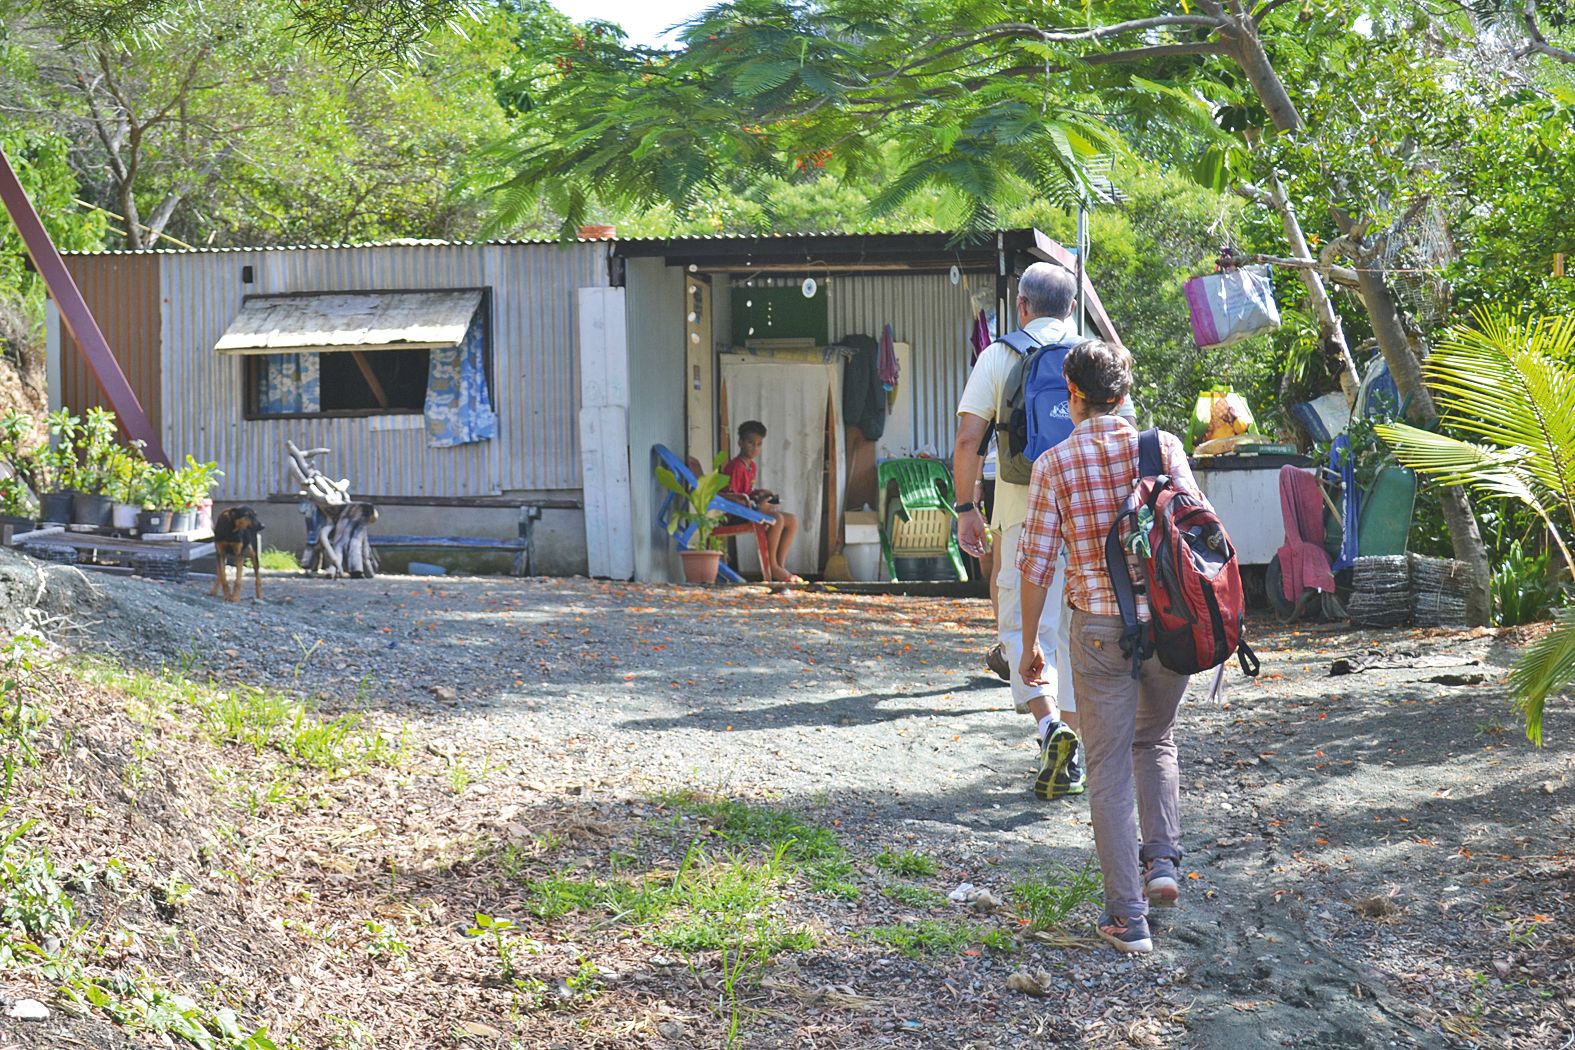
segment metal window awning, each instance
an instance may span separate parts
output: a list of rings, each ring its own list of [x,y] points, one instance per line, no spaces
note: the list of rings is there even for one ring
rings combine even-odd
[[[213,348],[217,353],[249,355],[264,354],[449,348],[461,344],[483,297],[479,289],[435,291],[348,292],[246,296],[239,312]]]

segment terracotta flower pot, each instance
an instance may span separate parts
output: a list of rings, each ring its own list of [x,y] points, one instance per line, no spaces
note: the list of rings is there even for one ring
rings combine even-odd
[[[683,550],[679,552],[683,562],[686,583],[713,584],[717,579],[722,552],[713,550]]]

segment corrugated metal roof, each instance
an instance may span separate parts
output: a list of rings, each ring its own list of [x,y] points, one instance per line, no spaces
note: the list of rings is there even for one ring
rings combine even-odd
[[[235,318],[213,348],[216,352],[250,354],[344,350],[435,349],[459,346],[483,298],[480,289],[447,291],[351,292],[246,296]]]
[[[717,242],[806,240],[820,238],[885,238],[955,236],[954,231],[934,230],[913,230],[880,232],[849,230],[794,232],[727,233],[651,237],[561,238],[510,238],[448,241],[437,239],[406,238],[375,242],[351,243],[315,243],[254,246],[225,246],[215,247],[81,250],[61,252],[66,256],[123,255],[175,256],[179,255],[272,252],[335,249],[371,249],[395,247],[481,247],[523,245],[540,245]]]

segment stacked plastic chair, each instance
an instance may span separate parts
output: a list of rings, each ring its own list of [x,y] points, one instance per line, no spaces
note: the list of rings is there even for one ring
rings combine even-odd
[[[880,526],[882,559],[891,580],[897,583],[896,559],[948,556],[960,582],[968,579],[955,534],[954,486],[950,472],[944,463],[934,459],[909,458],[884,461],[878,468],[879,505],[877,509]]]

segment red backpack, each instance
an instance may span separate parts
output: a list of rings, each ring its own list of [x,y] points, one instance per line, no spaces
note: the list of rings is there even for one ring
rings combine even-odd
[[[1106,538],[1106,563],[1125,625],[1121,651],[1133,659],[1133,678],[1138,676],[1143,659],[1156,654],[1164,667],[1188,675],[1220,666],[1234,653],[1245,675],[1256,676],[1260,664],[1244,638],[1244,595],[1235,551],[1218,516],[1200,496],[1177,487],[1165,471],[1159,430],[1142,431],[1139,440],[1139,478]],[[1138,620],[1136,598],[1139,588],[1148,598],[1150,620]],[[1140,581],[1135,584],[1127,555],[1130,550],[1140,568]]]

